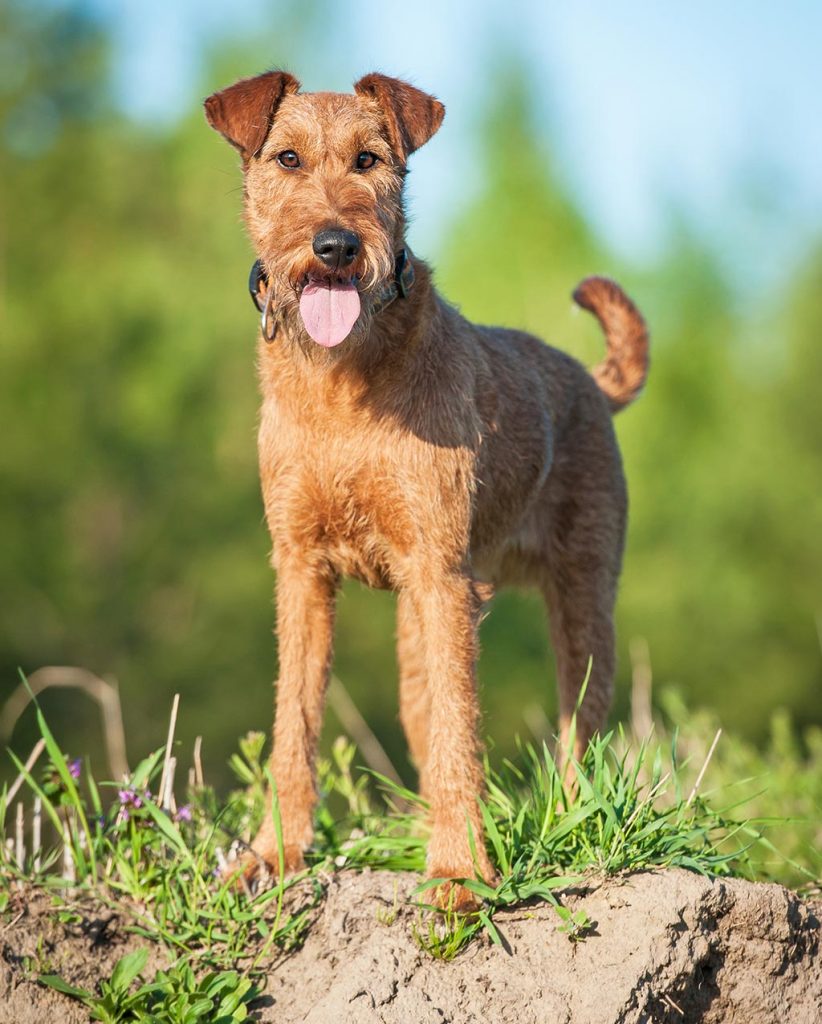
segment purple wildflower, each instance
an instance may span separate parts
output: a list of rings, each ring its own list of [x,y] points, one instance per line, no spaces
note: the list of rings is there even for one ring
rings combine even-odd
[[[77,780],[80,778],[81,772],[82,762],[80,758],[76,758],[68,763],[68,769],[69,773],[73,779]]]
[[[127,788],[118,790],[118,799],[123,809],[127,814],[128,808],[132,808],[136,810],[141,808],[143,804],[143,798],[133,789]]]
[[[188,822],[192,822],[192,813],[190,805],[186,804],[181,806],[176,810],[175,819],[178,822],[183,821]]]

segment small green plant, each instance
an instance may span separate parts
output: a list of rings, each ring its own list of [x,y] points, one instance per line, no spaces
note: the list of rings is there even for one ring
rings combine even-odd
[[[130,990],[133,982],[144,968],[148,958],[148,950],[138,949],[119,960],[110,978],[101,980],[98,993],[70,985],[58,975],[52,974],[41,975],[39,979],[41,983],[83,1003],[89,1011],[92,1020],[99,1021],[103,1024],[120,1024],[120,1022],[139,1019],[136,1015],[136,1007],[145,1001],[145,994],[142,988],[132,994]]]
[[[566,935],[573,942],[581,941],[589,935],[594,926],[587,914],[583,909],[572,911],[565,907],[557,904],[555,910],[561,921],[558,930]]]
[[[37,940],[34,955],[28,955],[23,957],[22,964],[24,974],[27,978],[32,980],[36,979],[45,972],[49,972],[52,968],[52,964],[50,956],[46,949],[46,945],[43,936],[39,935]]]
[[[398,886],[395,880],[392,905],[384,909],[378,909],[376,913],[376,917],[379,923],[386,927],[389,927],[394,924],[398,916],[400,903],[399,901]]]
[[[419,948],[434,958],[444,961],[453,960],[486,924],[478,914],[465,914],[449,909],[441,911],[433,907],[420,907],[416,918],[411,927],[412,936]],[[491,936],[497,935],[495,927]]]
[[[81,1002],[89,1011],[92,1020],[111,1024],[235,1024],[248,1019],[248,1005],[259,993],[249,978],[243,978],[234,971],[212,972],[198,979],[191,967],[186,963],[156,974],[154,980],[133,989],[133,984],[145,967],[148,956],[147,949],[140,949],[123,957],[116,965],[110,979],[99,982],[99,994],[70,985],[57,975],[40,975],[39,982]]]
[[[212,972],[198,979],[190,966],[182,965],[166,972],[158,972],[153,983],[146,987],[146,1012],[136,1020],[164,1024],[234,1024],[248,1019],[249,1005],[260,993],[249,977],[243,977],[235,971]]]

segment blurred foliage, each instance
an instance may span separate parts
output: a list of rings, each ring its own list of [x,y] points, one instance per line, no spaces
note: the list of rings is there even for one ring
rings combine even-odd
[[[667,690],[661,700],[664,717],[655,723],[655,738],[663,746],[676,749],[680,783],[691,786],[710,756],[699,791],[724,817],[751,824],[751,829],[744,831],[748,868],[753,878],[774,880],[799,889],[819,892],[822,875],[822,728],[808,726],[801,744],[787,711],[779,707],[771,716],[766,737],[756,746],[732,733],[722,733],[711,755],[712,740],[720,727],[717,712],[710,710],[694,711],[675,688]],[[751,841],[752,834],[760,835],[760,840]]]
[[[107,107],[106,37],[70,5],[37,10],[0,0],[0,313],[4,343],[0,348],[0,531],[0,700],[18,683],[17,673],[48,664],[79,664],[120,681],[133,760],[155,742],[175,690],[182,694],[181,738],[203,734],[210,764],[225,760],[238,733],[270,724],[276,658],[267,539],[256,477],[253,347],[255,320],[244,286],[251,253],[240,226],[240,175],[235,154],[208,130],[196,104],[183,122],[161,132],[125,121]],[[430,254],[444,292],[472,318],[528,328],[590,363],[599,358],[603,341],[591,318],[571,315],[569,291],[588,272],[606,272],[620,279],[643,307],[653,331],[653,364],[647,392],[617,423],[632,497],[632,516],[619,611],[620,661],[617,714],[624,713],[630,679],[629,639],[647,637],[657,679],[676,682],[691,705],[709,705],[724,723],[755,741],[765,739],[774,709],[783,707],[802,728],[821,721],[822,658],[816,623],[822,610],[822,427],[817,396],[822,369],[822,242],[782,295],[740,297],[724,281],[713,247],[679,223],[654,267],[627,266],[606,249],[561,181],[532,124],[526,83],[514,77],[494,91],[499,101],[484,123],[484,186]],[[523,707],[555,708],[553,675],[542,608],[529,595],[501,595],[483,629],[482,677],[488,730],[503,752],[522,725]],[[396,711],[392,597],[347,584],[340,602],[336,671],[402,771],[408,771]],[[72,695],[44,695],[64,748],[77,752],[100,746],[95,714]],[[15,731],[13,745],[22,751],[33,740],[34,720],[28,712]],[[244,63],[220,56],[233,70],[208,76],[211,83],[227,81]]]

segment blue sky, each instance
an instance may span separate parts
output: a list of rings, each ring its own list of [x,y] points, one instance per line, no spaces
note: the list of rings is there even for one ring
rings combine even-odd
[[[662,4],[633,0],[545,2],[461,2],[349,0],[344,4],[250,0],[125,0],[114,7],[106,0],[88,0],[110,24],[116,47],[113,88],[124,111],[137,118],[172,119],[191,110],[205,93],[225,83],[207,80],[203,59],[210,46],[252,43],[262,63],[244,70],[249,74],[276,64],[293,70],[308,88],[346,89],[364,72],[377,69],[408,78],[443,99],[449,112],[440,135],[414,158],[412,200],[415,217],[412,242],[429,253],[449,215],[480,186],[475,167],[476,129],[500,68],[509,60],[524,63],[533,85],[540,132],[553,143],[564,179],[572,186],[591,220],[616,250],[638,262],[651,258],[664,242],[672,208],[690,212],[756,286],[801,257],[802,247],[822,224],[822,3],[806,0]]]

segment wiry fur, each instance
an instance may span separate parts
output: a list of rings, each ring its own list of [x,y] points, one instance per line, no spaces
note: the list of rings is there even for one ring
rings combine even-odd
[[[626,490],[610,414],[636,395],[647,371],[647,337],[641,316],[615,283],[594,277],[581,284],[575,298],[598,316],[607,334],[608,356],[593,378],[576,360],[524,332],[472,325],[435,292],[425,263],[414,258],[414,289],[372,318],[369,300],[393,273],[395,255],[404,244],[403,186],[406,157],[436,131],[444,112],[441,103],[404,83],[376,74],[357,82],[354,95],[300,94],[292,77],[278,71],[239,84],[207,100],[208,120],[243,153],[246,225],[271,284],[280,330],[273,344],[257,344],[262,396],[259,448],[262,489],[277,576],[277,609],[280,663],[272,768],[279,796],[287,870],[297,868],[311,839],[315,799],[314,763],[331,661],[335,592],[343,575],[398,592],[399,712],[431,811],[428,869],[432,877],[492,876],[481,840],[473,863],[468,834],[483,835],[476,799],[481,793],[476,682],[477,626],[481,603],[500,584],[536,586],[547,602],[558,672],[562,749],[568,741],[571,717],[591,657],[591,679],[577,718],[574,752],[578,757],[608,714],[614,669],[613,611],[625,532]],[[307,276],[327,273],[311,251],[314,233],[333,226],[355,231],[363,242],[357,259],[344,276],[358,282],[364,310],[349,338],[335,349],[320,348],[307,337],[299,315],[299,292]],[[277,862],[276,836],[269,821],[254,840],[254,851],[271,865]],[[283,169],[275,159],[282,150],[295,150],[303,163],[297,171]],[[365,149],[381,158],[367,173],[354,170],[355,155]]]

